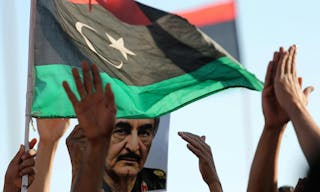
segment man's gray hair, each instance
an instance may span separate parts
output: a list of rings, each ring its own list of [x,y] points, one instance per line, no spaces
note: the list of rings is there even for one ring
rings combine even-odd
[[[154,120],[154,136],[155,136],[159,127],[160,121],[160,117],[155,117]]]

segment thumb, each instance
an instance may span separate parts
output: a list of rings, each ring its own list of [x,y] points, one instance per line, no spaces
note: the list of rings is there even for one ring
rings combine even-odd
[[[24,153],[24,146],[22,145],[20,145],[19,151],[18,151],[12,160],[11,163],[19,164],[20,161],[22,156]]]
[[[304,96],[305,94],[306,100],[306,105],[308,102],[310,93],[314,90],[314,87],[313,86],[310,86],[306,87],[303,91]]]
[[[304,95],[308,98],[310,94],[310,93],[314,91],[314,87],[313,86],[310,86],[306,87],[303,91]]]

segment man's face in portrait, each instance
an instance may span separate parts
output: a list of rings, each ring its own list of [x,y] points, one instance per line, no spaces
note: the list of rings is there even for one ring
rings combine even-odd
[[[116,121],[114,130],[113,130],[106,158],[105,168],[107,173],[110,174],[120,176],[136,176],[140,172],[144,165],[151,147],[152,141],[154,137],[156,127],[155,119],[117,119]]]

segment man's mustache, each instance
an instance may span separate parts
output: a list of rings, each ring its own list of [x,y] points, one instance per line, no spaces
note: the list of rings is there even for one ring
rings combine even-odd
[[[130,152],[119,156],[118,156],[117,160],[119,161],[122,160],[133,159],[138,162],[140,162],[141,158],[140,156],[134,153]]]

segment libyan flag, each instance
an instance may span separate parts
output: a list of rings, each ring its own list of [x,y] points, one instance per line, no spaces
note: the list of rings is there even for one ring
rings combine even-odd
[[[99,2],[92,0],[88,6],[88,0],[37,0],[35,25],[30,28],[34,30],[34,85],[31,114],[35,117],[75,117],[75,113],[61,84],[65,79],[76,93],[76,89],[71,71],[74,66],[80,68],[81,61],[86,60],[97,65],[104,83],[110,83],[116,99],[117,110],[117,117],[130,118],[147,118],[159,116],[165,114],[206,96],[228,88],[237,87],[243,87],[254,90],[262,90],[263,84],[227,53],[222,47],[185,19],[179,16],[155,9],[131,0],[98,0]]]

